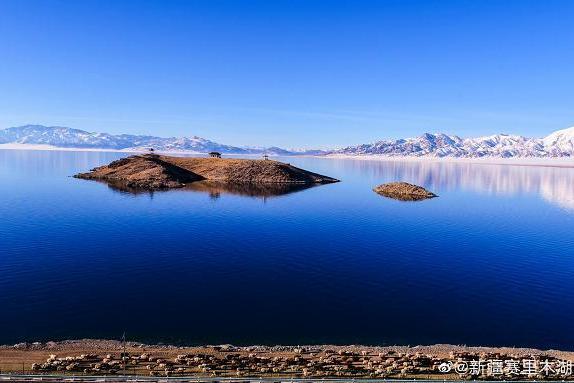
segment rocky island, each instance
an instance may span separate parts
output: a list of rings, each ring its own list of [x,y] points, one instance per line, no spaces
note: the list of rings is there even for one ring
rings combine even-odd
[[[386,197],[406,201],[415,201],[437,197],[437,195],[420,186],[419,186],[405,182],[392,182],[377,186],[372,190],[377,193]]]
[[[188,184],[198,181],[214,181],[227,183],[260,184],[323,184],[337,182],[339,180],[333,178],[304,170],[283,162],[268,160],[177,157],[152,154],[132,156],[114,161],[109,164],[93,169],[89,172],[75,175],[76,178],[105,181],[114,184],[120,184],[126,187],[152,190],[184,187]]]

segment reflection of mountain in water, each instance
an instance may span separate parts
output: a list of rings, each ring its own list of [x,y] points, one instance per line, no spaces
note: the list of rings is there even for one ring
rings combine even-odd
[[[540,190],[540,194],[544,199],[565,209],[574,210],[574,184],[571,179],[556,179],[554,184],[542,184]]]
[[[373,161],[341,159],[336,166],[344,168],[346,172],[360,173],[364,177],[371,178],[373,184],[385,181],[395,181],[400,180],[424,186],[432,191],[467,190],[488,194],[511,194],[532,193],[537,194],[549,202],[561,207],[574,210],[574,168],[553,166],[541,166],[486,164],[433,161]]]
[[[262,183],[258,184],[250,183],[231,183],[212,181],[196,181],[176,190],[180,191],[199,192],[208,194],[213,198],[218,198],[223,194],[229,194],[255,198],[269,198],[288,194],[301,191],[318,185],[316,184],[297,184],[275,183]],[[134,195],[147,194],[152,195],[158,192],[166,192],[170,190],[164,190],[148,191],[150,190],[128,187],[125,183],[117,182],[104,182],[113,190],[122,193],[126,193]]]

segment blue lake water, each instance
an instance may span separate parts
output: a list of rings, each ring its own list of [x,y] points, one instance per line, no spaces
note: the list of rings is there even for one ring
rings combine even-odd
[[[574,348],[574,168],[459,164],[435,162],[396,162],[302,158],[282,159],[306,169],[341,179],[340,183],[299,190],[249,190],[201,188],[150,193],[132,193],[111,188],[101,183],[69,177],[124,155],[114,153],[23,151],[0,150],[0,343],[71,338],[119,338],[125,330],[129,339],[149,342],[263,344],[354,343],[371,344],[421,344],[444,343]],[[420,184],[437,193],[441,197],[419,202],[402,202],[384,198],[370,191],[376,184],[399,179]]]

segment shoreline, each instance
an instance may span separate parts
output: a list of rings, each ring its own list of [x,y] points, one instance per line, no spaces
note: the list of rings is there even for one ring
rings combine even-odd
[[[298,155],[277,156],[273,155],[269,157],[285,157],[306,158],[329,159],[345,159],[367,161],[397,162],[440,163],[453,163],[487,165],[529,166],[536,167],[574,168],[574,157],[539,158],[535,157],[505,158],[488,157],[478,158],[434,157],[393,156],[375,155],[342,155],[338,154],[328,155],[310,155],[302,154]],[[48,145],[22,144],[0,144],[0,150],[39,151],[85,152],[118,153],[148,153],[144,150],[126,149],[73,148],[65,148]],[[206,155],[206,153],[191,151],[180,150],[174,151],[158,151],[155,153],[170,155]],[[223,154],[227,157],[260,157],[260,154]]]
[[[399,344],[391,345],[343,344],[279,344],[260,344],[236,345],[228,343],[216,344],[202,344],[150,343],[130,340],[126,340],[125,344],[133,347],[151,349],[173,350],[230,347],[238,350],[251,351],[257,350],[264,351],[290,350],[299,348],[312,349],[319,349],[330,348],[340,350],[360,349],[405,351],[410,350],[422,350],[438,356],[453,351],[472,351],[477,352],[506,351],[531,353],[533,352],[571,354],[574,358],[574,350],[563,350],[551,348],[546,349],[534,347],[504,346],[487,345],[473,346],[444,343],[411,345],[403,345]],[[98,350],[103,350],[123,347],[124,341],[118,340],[101,338],[80,338],[76,339],[49,340],[43,341],[26,341],[13,344],[8,343],[0,344],[0,352],[8,349],[21,350],[68,350],[91,348]]]
[[[441,163],[456,163],[467,164],[490,165],[526,166],[541,167],[574,168],[574,158],[568,157],[545,158],[527,157],[498,158],[494,157],[470,158],[444,157],[424,157],[402,156],[363,155],[327,155],[325,156],[313,156],[318,158],[345,159],[369,161],[394,162],[411,162],[430,163],[434,162]]]
[[[82,339],[51,342],[39,342],[0,346],[0,370],[5,373],[94,375],[126,374],[142,376],[204,377],[303,378],[349,378],[430,379],[443,380],[477,378],[481,379],[486,376],[462,375],[458,372],[440,370],[442,364],[449,363],[469,363],[474,360],[517,360],[532,359],[540,363],[550,360],[553,364],[562,361],[574,361],[574,351],[542,350],[534,348],[467,346],[443,344],[412,346],[310,345],[304,346],[264,346],[260,345],[246,346],[220,345],[186,346],[141,343],[128,341],[124,343],[112,340]],[[500,375],[497,379],[507,379],[509,375]]]

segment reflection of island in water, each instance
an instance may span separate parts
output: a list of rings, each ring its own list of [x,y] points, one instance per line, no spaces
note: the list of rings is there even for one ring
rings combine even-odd
[[[298,184],[276,183],[259,184],[249,183],[231,183],[212,181],[205,181],[193,182],[182,189],[197,192],[209,193],[212,198],[218,198],[223,194],[228,194],[258,198],[267,198],[279,196],[301,191],[318,185],[315,184]]]
[[[267,199],[301,191],[317,186],[317,184],[299,184],[277,183],[237,183],[213,181],[204,180],[206,181],[197,181],[189,184],[182,188],[177,189],[177,191],[196,192],[208,194],[211,198],[215,199],[219,198],[223,194],[237,195],[246,197]],[[119,182],[103,182],[114,191],[134,195],[141,195],[145,194],[152,195],[155,193],[162,193],[170,190],[159,190],[151,191],[146,189],[129,187],[125,183]]]

